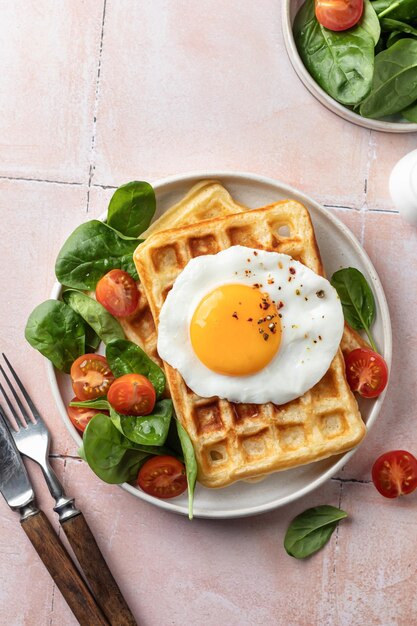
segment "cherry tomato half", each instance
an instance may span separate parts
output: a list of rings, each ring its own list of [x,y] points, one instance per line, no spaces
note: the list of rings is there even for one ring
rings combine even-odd
[[[388,368],[386,363],[382,356],[369,349],[359,348],[352,351],[345,357],[346,375],[349,384],[352,390],[358,392],[362,397],[369,398],[374,398],[381,394],[387,385],[388,377]]]
[[[146,493],[155,497],[166,499],[178,496],[186,490],[187,486],[186,472],[183,463],[174,457],[170,456],[155,456],[145,462],[139,471],[137,482],[140,488]]]
[[[73,389],[76,396],[82,400],[86,400],[106,396],[109,389],[114,380],[114,377],[104,356],[93,354],[86,354],[76,359],[71,367],[70,373]]]
[[[156,397],[156,393],[152,384],[145,376],[138,374],[126,374],[116,379],[109,389],[107,400],[116,411],[123,414],[141,416],[150,414],[155,406]]]
[[[328,29],[335,31],[342,31],[350,28],[356,24],[361,18],[363,11],[363,0],[315,0],[315,11],[317,19],[321,25]]]
[[[384,497],[393,498],[413,492],[417,487],[417,459],[409,452],[402,450],[394,450],[382,454],[375,462],[372,468],[372,479],[376,488]]]
[[[100,279],[96,287],[96,300],[114,316],[119,317],[131,315],[136,309],[139,299],[139,293],[134,279],[126,272],[119,269],[114,269],[109,272]]]
[[[72,423],[78,431],[82,433],[85,429],[90,420],[97,414],[102,413],[108,415],[108,411],[102,410],[86,407],[76,407],[68,405],[67,410],[68,415]],[[75,396],[70,402],[78,402],[81,400]]]

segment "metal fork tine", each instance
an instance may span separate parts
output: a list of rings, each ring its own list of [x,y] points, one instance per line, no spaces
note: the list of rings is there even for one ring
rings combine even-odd
[[[30,424],[30,417],[27,412],[15,390],[8,377],[2,366],[0,364],[0,370],[4,377],[12,393],[21,412],[25,420]],[[3,386],[1,389],[4,396],[8,404],[11,410],[12,405],[5,392]],[[14,415],[16,419],[16,412],[13,412]]]
[[[12,366],[10,362],[3,352],[2,355],[7,364],[9,369],[13,376],[28,405],[32,412],[32,413],[36,420],[41,418],[41,417],[37,409],[29,395],[20,379]]]
[[[0,382],[0,390],[14,418],[19,429],[24,426],[24,425],[21,418],[18,414],[11,402],[2,384]],[[5,415],[4,410],[3,411],[3,415]]]

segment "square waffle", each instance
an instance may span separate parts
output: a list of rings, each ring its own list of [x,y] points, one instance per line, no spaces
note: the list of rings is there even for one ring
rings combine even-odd
[[[232,403],[217,397],[203,398],[196,395],[187,387],[179,372],[164,363],[168,384],[178,418],[189,434],[194,446],[199,470],[197,479],[206,487],[223,487],[240,479],[247,479],[307,463],[349,450],[360,442],[366,432],[356,401],[346,381],[342,354],[339,350],[322,380],[300,398],[280,406],[270,403],[262,405]],[[137,248],[134,258],[144,292],[157,328],[160,310],[176,278],[191,258],[203,254],[213,254],[234,245],[240,245],[285,253],[305,264],[318,274],[324,273],[309,214],[303,205],[294,201],[282,201],[267,207],[221,217],[179,228],[157,232]],[[356,333],[347,331],[350,346],[355,339]]]

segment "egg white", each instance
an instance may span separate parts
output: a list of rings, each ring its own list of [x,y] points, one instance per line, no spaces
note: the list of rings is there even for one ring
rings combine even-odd
[[[283,404],[301,396],[318,382],[326,372],[339,347],[344,325],[343,311],[337,293],[328,281],[288,255],[238,246],[233,246],[214,255],[204,255],[192,259],[177,278],[162,307],[159,319],[157,349],[161,358],[179,371],[189,388],[202,397],[216,396],[234,402]],[[280,309],[282,330],[281,343],[277,353],[267,366],[255,374],[243,376],[229,376],[216,373],[206,367],[195,354],[190,339],[190,323],[196,307],[205,296],[216,288],[226,284],[261,285],[260,290],[269,294],[271,300],[284,303]],[[290,273],[290,267],[295,269],[295,273]]]

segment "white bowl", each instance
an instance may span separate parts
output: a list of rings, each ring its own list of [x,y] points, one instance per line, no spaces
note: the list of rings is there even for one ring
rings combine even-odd
[[[378,120],[362,117],[336,101],[319,86],[312,77],[304,65],[302,60],[298,52],[294,39],[292,26],[299,7],[303,4],[304,0],[284,0],[282,10],[282,27],[285,45],[291,63],[295,71],[300,79],[313,96],[327,108],[346,120],[363,127],[379,131],[394,133],[406,133],[417,132],[417,124],[404,121],[390,121]]]
[[[228,190],[234,199],[251,208],[263,206],[281,199],[293,198],[304,204],[310,212],[324,265],[328,276],[342,267],[351,266],[358,268],[366,277],[373,291],[377,309],[376,321],[373,327],[373,335],[381,353],[390,368],[392,345],[391,328],[389,312],[382,286],[370,259],[348,228],[331,213],[305,194],[281,182],[254,174],[219,171],[207,171],[180,175],[153,182],[157,201],[156,218],[181,199],[195,183],[204,179],[218,179]],[[354,450],[344,454],[282,472],[277,472],[256,483],[238,482],[224,489],[209,489],[197,484],[194,511],[195,517],[210,518],[237,518],[266,512],[287,504],[311,492],[337,473],[353,454]],[[80,446],[82,439],[67,416],[66,405],[73,396],[69,376],[58,372],[48,360],[47,364],[49,381],[61,417],[75,442]],[[187,515],[187,493],[172,500],[161,500],[148,495],[126,482],[122,487],[133,495],[168,511]],[[377,418],[385,396],[384,392],[375,400],[363,400],[359,402],[362,416],[369,430]],[[56,283],[51,294],[51,298],[59,298],[62,286]]]

